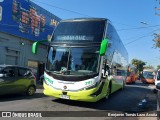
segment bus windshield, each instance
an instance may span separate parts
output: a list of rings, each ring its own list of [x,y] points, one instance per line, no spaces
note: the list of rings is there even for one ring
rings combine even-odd
[[[54,47],[50,47],[46,68],[49,71],[56,74],[71,75],[77,76],[80,75],[89,75],[93,74],[98,73],[98,65],[100,57],[99,56],[99,49],[94,47],[95,48],[72,48]]]
[[[144,78],[153,79],[154,77],[153,72],[145,71],[143,73]]]
[[[97,42],[101,42],[101,41],[103,37],[105,25],[105,22],[103,21],[75,21],[73,22],[60,22],[54,32],[54,34],[52,38],[52,41],[58,41],[56,42],[64,41],[62,42],[71,41],[81,41],[85,42],[83,41]]]

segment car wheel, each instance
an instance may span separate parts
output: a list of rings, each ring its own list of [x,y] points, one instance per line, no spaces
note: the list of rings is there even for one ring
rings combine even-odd
[[[27,96],[32,96],[35,92],[36,90],[34,86],[29,86],[26,92]]]

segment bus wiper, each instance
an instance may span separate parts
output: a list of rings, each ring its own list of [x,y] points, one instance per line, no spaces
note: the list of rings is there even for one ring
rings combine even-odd
[[[70,70],[65,70],[67,71],[61,71],[60,73],[64,75],[70,75]]]
[[[61,67],[60,73],[65,75],[69,75],[70,73],[69,69],[68,71],[66,67]]]

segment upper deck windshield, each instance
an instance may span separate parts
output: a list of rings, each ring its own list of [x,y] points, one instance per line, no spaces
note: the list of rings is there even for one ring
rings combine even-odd
[[[85,42],[83,41],[89,42],[87,41],[97,42],[101,42],[101,39],[102,41],[105,26],[105,22],[104,20],[102,21],[74,21],[60,22],[54,32],[54,34],[52,38],[52,41],[60,42],[61,40],[61,42],[72,41],[81,41]]]
[[[99,69],[98,65],[100,57],[99,56],[99,49],[94,47],[95,48],[72,48],[54,47],[50,47],[49,53],[48,55],[48,59],[46,67],[46,69],[52,73],[53,76],[53,74],[56,75],[67,76],[71,78],[73,75],[74,77],[83,76],[94,75],[98,73],[98,69]]]

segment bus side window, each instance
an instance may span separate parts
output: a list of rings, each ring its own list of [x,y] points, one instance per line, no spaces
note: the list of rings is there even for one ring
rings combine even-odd
[[[111,70],[112,72],[111,73],[112,75],[116,75],[117,73],[116,66],[112,66]]]
[[[108,73],[109,76],[110,74],[110,68],[108,64],[106,66],[106,70]]]
[[[107,62],[107,61],[106,59],[103,65],[104,73],[102,74],[106,75],[110,75],[110,68]]]
[[[115,75],[119,76],[122,76],[122,71],[118,69],[117,70],[117,74]]]

